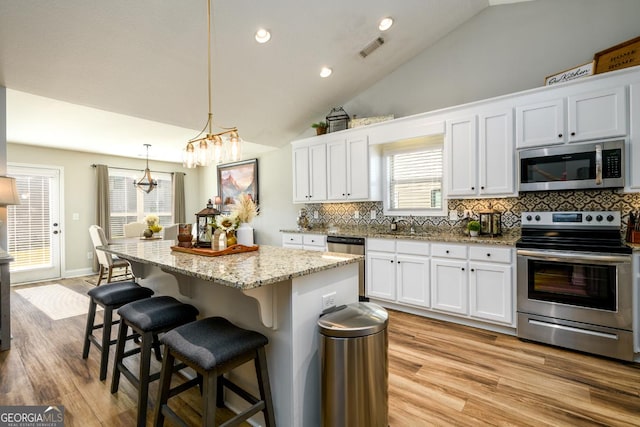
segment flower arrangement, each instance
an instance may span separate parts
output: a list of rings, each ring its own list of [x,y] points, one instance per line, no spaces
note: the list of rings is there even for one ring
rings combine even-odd
[[[250,223],[255,217],[258,213],[258,208],[250,195],[246,194],[241,194],[237,202],[234,207],[233,212],[237,217],[240,223]]]
[[[233,212],[227,215],[218,215],[216,218],[215,226],[219,229],[226,232],[235,230],[238,228],[239,222],[237,214]]]
[[[149,214],[144,218],[144,222],[147,224],[147,228],[150,229],[153,233],[157,233],[161,231],[163,227],[159,224],[159,218],[157,215]]]

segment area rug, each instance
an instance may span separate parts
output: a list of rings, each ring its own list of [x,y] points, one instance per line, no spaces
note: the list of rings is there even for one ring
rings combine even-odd
[[[52,284],[19,289],[14,291],[44,313],[53,320],[58,320],[75,316],[87,314],[89,305],[89,297],[58,284]]]

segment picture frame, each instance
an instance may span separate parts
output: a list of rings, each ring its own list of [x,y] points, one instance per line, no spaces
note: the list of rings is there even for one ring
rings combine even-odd
[[[220,207],[221,212],[228,213],[239,196],[244,193],[250,195],[257,206],[259,204],[258,179],[258,159],[251,159],[232,163],[223,164],[217,165],[217,175],[218,193],[221,198],[222,203]]]

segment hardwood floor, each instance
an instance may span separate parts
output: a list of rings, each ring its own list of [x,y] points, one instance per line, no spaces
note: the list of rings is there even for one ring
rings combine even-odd
[[[407,426],[476,426],[480,425],[513,426],[640,426],[640,364],[626,363],[521,341],[513,337],[397,312],[390,311],[389,338],[389,424],[394,427]],[[85,315],[54,321],[17,294],[12,291],[12,350],[0,353],[0,405],[64,405],[66,426],[130,426],[135,424],[135,391],[128,381],[122,381],[120,390],[115,396],[109,393],[111,366],[107,381],[98,381],[98,352],[92,348],[88,360],[81,360]],[[180,413],[196,425],[199,421],[199,394],[191,389],[178,404]],[[82,294],[92,287],[81,278],[55,281]],[[152,421],[153,401],[158,387],[156,382],[151,387],[151,400],[148,426]]]

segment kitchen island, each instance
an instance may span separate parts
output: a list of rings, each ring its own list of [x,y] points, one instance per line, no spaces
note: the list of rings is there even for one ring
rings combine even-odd
[[[200,311],[201,317],[222,316],[241,327],[258,331],[268,337],[267,356],[276,421],[279,426],[320,426],[320,363],[318,349],[317,319],[322,311],[323,296],[334,293],[335,305],[354,303],[358,301],[358,262],[364,260],[362,256],[261,246],[258,251],[213,257],[171,251],[172,240],[149,241],[110,245],[101,248],[130,262],[134,273],[140,284],[151,288],[158,294],[175,296],[182,301],[195,305]],[[258,393],[253,366],[245,365],[233,372],[234,380]],[[246,404],[228,393],[225,398],[228,407],[236,411],[244,409]],[[263,426],[262,413],[251,418]]]

